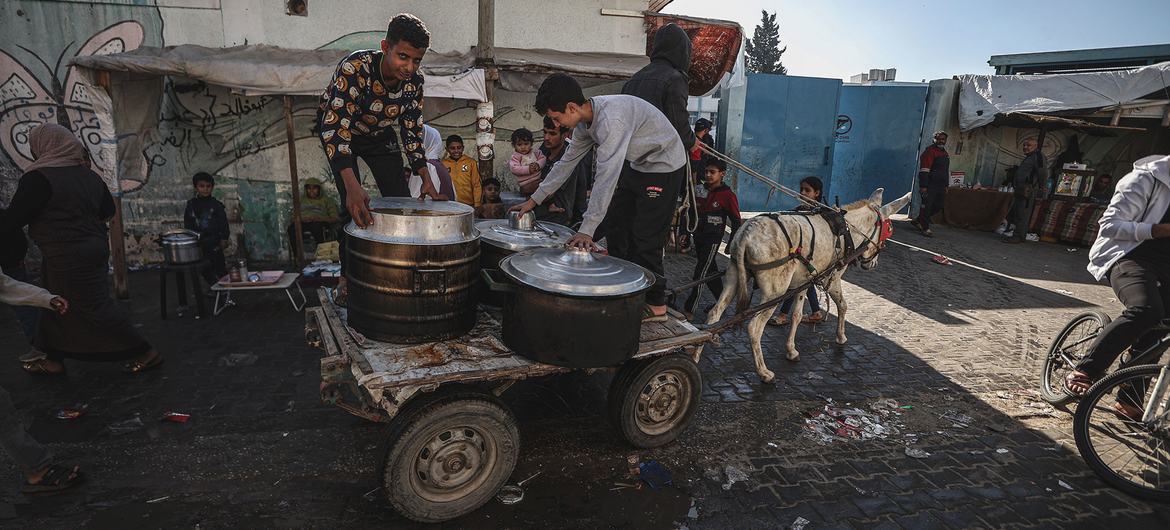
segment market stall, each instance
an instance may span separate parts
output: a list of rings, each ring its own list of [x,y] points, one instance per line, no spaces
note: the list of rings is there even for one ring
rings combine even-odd
[[[952,187],[947,189],[943,210],[934,216],[932,222],[943,223],[954,227],[982,231],[994,231],[1006,218],[1012,205],[1013,197],[1011,193],[999,191],[994,188],[974,188]]]

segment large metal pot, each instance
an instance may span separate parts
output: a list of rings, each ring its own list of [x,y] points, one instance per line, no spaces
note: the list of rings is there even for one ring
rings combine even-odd
[[[510,211],[508,219],[482,220],[475,224],[481,235],[481,250],[480,267],[485,270],[496,270],[504,258],[521,251],[537,248],[554,248],[563,247],[564,243],[574,234],[573,230],[555,223],[536,221],[534,213],[528,212],[522,216]],[[504,299],[503,293],[494,292],[487,289],[482,289],[481,302],[498,307],[503,305]]]
[[[198,245],[199,233],[185,229],[172,229],[161,234],[158,240],[165,262],[172,265],[196,263],[202,260],[202,252]]]
[[[476,319],[475,288],[479,280],[479,234],[474,225],[472,207],[456,202],[419,201],[411,198],[377,198],[370,202],[375,224],[363,229],[352,223],[346,226],[347,244],[348,324],[363,334],[378,340],[409,343],[448,339],[464,334],[474,326]]]
[[[518,354],[542,363],[577,368],[594,368],[618,365],[637,353],[646,292],[654,282],[653,276],[646,270],[630,262],[581,250],[545,248],[524,251],[505,258],[501,263],[499,272],[484,271],[492,290],[508,293],[503,309],[503,342]]]

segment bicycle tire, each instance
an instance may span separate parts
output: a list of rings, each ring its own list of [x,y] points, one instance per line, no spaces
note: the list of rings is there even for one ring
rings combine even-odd
[[[1138,365],[1119,370],[1095,383],[1081,400],[1074,415],[1073,430],[1077,447],[1082,457],[1091,470],[1106,483],[1134,497],[1162,502],[1170,501],[1170,469],[1160,470],[1159,475],[1164,475],[1166,479],[1164,489],[1146,487],[1124,477],[1105,462],[1091,436],[1094,413],[1107,414],[1106,419],[1118,422],[1122,421],[1111,407],[1100,406],[1100,402],[1112,394],[1118,386],[1149,376],[1156,378],[1161,371],[1162,365]],[[1158,437],[1163,447],[1170,443],[1170,437],[1165,433],[1150,433],[1150,437]]]
[[[1064,391],[1063,376],[1053,380],[1053,376],[1064,363],[1063,359],[1056,353],[1062,349],[1064,343],[1072,333],[1076,329],[1083,324],[1096,321],[1098,325],[1092,336],[1097,334],[1111,322],[1111,318],[1106,314],[1100,311],[1090,311],[1076,316],[1067,323],[1057,335],[1050,345],[1041,364],[1040,379],[1040,392],[1042,399],[1055,406],[1061,406],[1076,400],[1075,396],[1070,395]],[[1055,389],[1053,385],[1059,385]]]

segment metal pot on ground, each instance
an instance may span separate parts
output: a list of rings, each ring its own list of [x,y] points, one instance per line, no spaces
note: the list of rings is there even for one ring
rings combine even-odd
[[[201,262],[203,258],[201,250],[198,245],[199,233],[191,230],[183,229],[173,229],[162,233],[158,240],[165,262],[170,265],[181,265]]]
[[[471,207],[454,201],[421,201],[411,198],[376,198],[369,204],[375,223],[367,228],[359,228],[352,222],[346,226],[347,244],[348,324],[362,334],[378,340],[409,343],[448,339],[464,334],[474,326],[477,317],[474,292],[479,280],[480,245]]]
[[[630,262],[581,250],[558,248],[544,248],[520,252],[502,259],[499,272],[485,271],[484,275],[493,290],[507,294],[503,308],[503,342],[518,354],[538,362],[575,368],[592,368],[612,366],[622,363],[637,353],[646,294],[655,279],[648,271]]]
[[[537,248],[560,248],[574,234],[573,230],[555,223],[536,221],[534,213],[528,212],[522,216],[510,211],[508,219],[481,220],[475,224],[481,235],[481,252],[480,265],[482,270],[498,270],[500,262],[506,257],[521,251]],[[487,304],[498,307],[504,305],[504,295],[482,287],[480,301]]]

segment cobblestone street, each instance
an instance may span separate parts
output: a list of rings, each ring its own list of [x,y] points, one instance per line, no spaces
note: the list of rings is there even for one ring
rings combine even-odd
[[[763,384],[756,374],[745,332],[738,328],[706,348],[700,366],[704,379],[703,402],[691,428],[674,445],[638,452],[623,443],[604,418],[608,375],[575,374],[519,383],[503,397],[520,418],[522,447],[513,482],[537,474],[521,503],[510,506],[495,502],[442,528],[688,528],[692,529],[807,528],[1170,528],[1170,508],[1133,499],[1103,484],[1084,465],[1072,440],[1070,414],[1044,405],[1035,392],[1040,359],[1051,338],[1071,316],[1096,306],[1113,315],[1121,309],[1108,285],[1094,283],[1084,268],[1087,250],[1048,244],[1002,245],[994,234],[938,228],[928,240],[901,223],[874,271],[851,269],[846,275],[847,345],[834,343],[835,315],[817,326],[802,325],[797,340],[800,362],[786,362],[783,343],[788,328],[768,327],[763,338],[767,363],[777,376],[774,384]],[[159,318],[157,273],[131,274],[133,318],[168,359],[160,371],[137,377],[123,375],[116,364],[70,363],[68,378],[42,381],[25,375],[14,360],[26,350],[11,312],[0,312],[0,384],[11,393],[35,437],[49,444],[63,461],[80,463],[91,478],[87,485],[58,497],[30,499],[17,493],[18,473],[8,460],[0,468],[0,527],[25,528],[422,528],[394,514],[379,490],[386,426],[365,422],[318,401],[320,352],[304,345],[303,320],[280,294],[240,298],[238,306],[213,319]],[[830,402],[834,408],[884,409],[884,430],[869,440],[816,439],[806,431],[805,422]],[[628,488],[627,455],[660,462],[672,473],[673,485],[657,490]],[[673,283],[689,278],[693,257],[670,255],[668,261]],[[55,419],[56,409],[85,402],[89,413],[73,422]],[[167,410],[193,415],[185,425],[156,421]],[[124,434],[109,426],[137,417],[144,426]],[[954,265],[939,265],[929,259],[936,252],[952,258]]]

